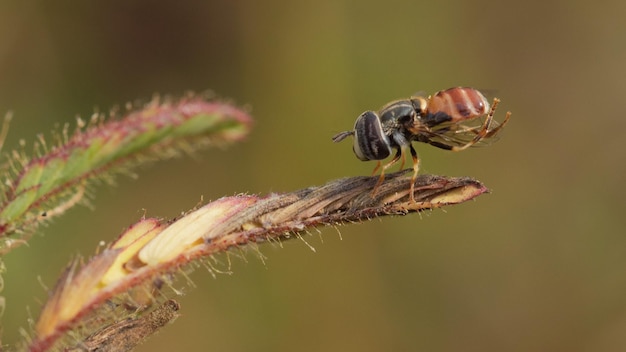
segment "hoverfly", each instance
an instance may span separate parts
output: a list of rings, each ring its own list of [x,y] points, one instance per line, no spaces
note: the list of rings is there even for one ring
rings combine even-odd
[[[341,132],[332,138],[334,142],[339,142],[350,136],[354,136],[353,152],[361,161],[378,160],[374,173],[381,167],[381,161],[391,155],[392,149],[396,149],[396,153],[392,160],[382,166],[380,177],[373,191],[373,196],[384,179],[385,171],[401,159],[403,169],[406,147],[410,151],[413,161],[413,174],[410,187],[410,200],[414,202],[414,186],[419,168],[419,160],[412,143],[414,141],[426,143],[445,150],[461,151],[478,144],[484,144],[486,140],[496,135],[509,120],[511,113],[507,112],[502,123],[493,122],[493,116],[500,99],[494,98],[491,107],[483,94],[474,88],[464,87],[456,87],[440,91],[429,97],[416,96],[391,102],[381,108],[378,112],[366,111],[357,118],[353,130]],[[483,124],[473,126],[465,123],[486,115]]]

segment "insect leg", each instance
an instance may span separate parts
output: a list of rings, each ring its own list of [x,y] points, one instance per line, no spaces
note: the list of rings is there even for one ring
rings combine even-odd
[[[381,161],[377,161],[377,162],[376,166],[372,172],[372,175],[375,175],[381,166],[382,165]]]
[[[461,151],[467,149],[481,140],[492,136],[496,134],[508,121],[510,117],[510,112],[507,113],[505,119],[502,123],[492,130],[490,130],[496,108],[500,100],[495,98],[488,114],[485,121],[482,126],[480,130],[476,132],[476,136],[470,141],[464,145],[460,146],[454,146],[450,147],[450,151]],[[430,143],[433,145],[437,146],[436,144]]]
[[[493,136],[498,133],[498,131],[504,127],[509,120],[511,115],[511,112],[507,112],[505,116],[505,118],[502,123],[492,130],[487,132],[484,138],[488,138]]]
[[[415,203],[414,195],[415,187],[415,183],[417,178],[419,167],[419,159],[415,150],[411,144],[410,146],[410,150],[413,162],[413,174],[411,179],[410,190],[410,202]]]
[[[403,155],[402,148],[397,148],[397,150],[396,154],[392,160],[388,163],[382,166],[381,174],[380,175],[379,179],[374,188],[372,192],[372,197],[376,196],[377,189],[382,183],[384,180],[385,176],[385,170],[387,169],[398,161],[402,156]]]
[[[404,152],[403,152],[401,157],[401,161],[400,170],[403,170],[404,168],[406,159],[405,156]]]

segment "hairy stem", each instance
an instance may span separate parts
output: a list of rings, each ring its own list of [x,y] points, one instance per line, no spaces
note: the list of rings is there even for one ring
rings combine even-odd
[[[79,202],[83,197],[84,192],[92,180],[110,178],[111,172],[118,171],[129,172],[131,167],[156,159],[162,159],[177,155],[182,151],[193,151],[216,143],[227,144],[240,140],[248,133],[251,123],[250,117],[243,111],[227,103],[208,100],[200,96],[191,96],[175,101],[155,99],[141,108],[129,111],[120,119],[104,119],[104,115],[94,115],[86,127],[80,119],[76,131],[70,135],[67,125],[53,136],[55,145],[50,147],[41,136],[35,145],[36,157],[29,158],[24,151],[13,151],[8,161],[12,170],[5,174],[0,201],[0,252],[5,252],[25,242],[39,224],[61,214]]]
[[[212,270],[212,264],[205,259],[233,248],[242,248],[264,241],[280,241],[293,238],[299,238],[311,228],[328,225],[349,224],[380,216],[402,215],[464,202],[488,191],[480,182],[467,178],[454,178],[422,174],[415,182],[414,202],[410,201],[409,188],[411,177],[406,170],[388,175],[378,189],[376,195],[372,197],[372,190],[379,176],[347,178],[333,181],[319,187],[312,187],[285,194],[274,194],[263,197],[251,195],[224,197],[188,213],[175,221],[165,223],[157,219],[144,219],[132,226],[115,242],[79,269],[78,261],[73,262],[58,281],[35,326],[35,335],[28,348],[32,351],[46,351],[53,347],[73,346],[76,342],[67,335],[76,336],[75,327],[80,326],[82,330],[101,331],[141,312],[150,312],[160,297],[170,296],[174,291],[173,280],[177,273],[185,274],[180,270],[201,262]]]

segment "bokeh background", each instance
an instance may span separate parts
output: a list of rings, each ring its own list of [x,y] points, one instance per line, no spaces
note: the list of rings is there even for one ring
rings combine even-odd
[[[205,200],[242,192],[261,193],[290,191],[345,176],[370,174],[374,164],[357,161],[349,143],[332,144],[332,134],[352,127],[357,114],[419,91],[431,92],[459,85],[488,89],[503,100],[497,119],[510,109],[514,116],[496,144],[455,154],[419,144],[422,172],[476,177],[491,188],[492,194],[447,210],[341,227],[341,238],[332,227],[307,240],[317,251],[298,241],[261,246],[265,263],[253,253],[233,263],[234,274],[213,278],[202,269],[190,276],[197,287],[185,287],[181,318],[142,345],[139,351],[419,351],[622,351],[626,349],[626,218],[624,214],[626,155],[626,66],[626,3],[622,1],[346,1],[222,1],[200,2],[111,1],[91,2],[1,0],[0,5],[0,112],[15,112],[6,149],[16,148],[21,137],[30,144],[38,133],[48,133],[55,126],[134,99],[149,99],[153,93],[181,94],[188,90],[211,91],[251,108],[257,124],[247,141],[225,150],[209,150],[196,159],[187,157],[153,165],[140,171],[138,180],[119,176],[117,187],[98,187],[92,209],[78,207],[46,228],[28,244],[4,257],[7,267],[2,342],[10,345],[21,339],[18,327],[27,327],[29,316],[36,317],[46,293],[41,283],[52,286],[65,264],[76,254],[91,255],[100,241],[109,241],[144,214],[171,218]]]

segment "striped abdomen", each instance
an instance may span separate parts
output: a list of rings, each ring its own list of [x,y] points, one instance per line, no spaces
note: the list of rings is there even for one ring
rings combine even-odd
[[[458,122],[475,118],[487,114],[490,108],[489,104],[484,95],[474,88],[464,87],[458,87],[440,91],[431,96],[427,105],[429,114],[437,114],[444,113],[451,118],[450,122]]]

